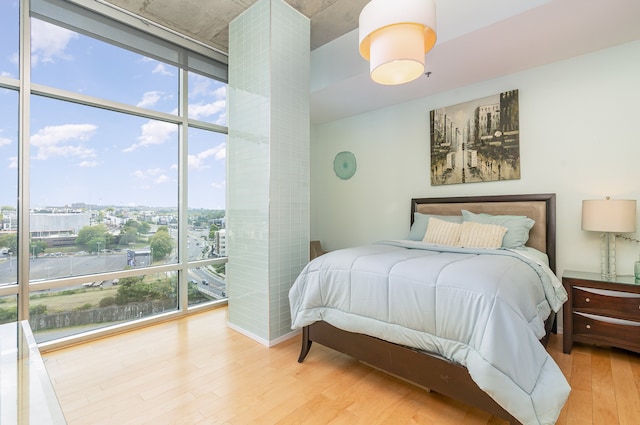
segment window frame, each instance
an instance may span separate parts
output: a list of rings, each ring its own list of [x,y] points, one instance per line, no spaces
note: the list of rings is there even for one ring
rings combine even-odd
[[[227,135],[228,127],[188,118],[188,72],[194,72],[227,84],[227,71],[228,59],[225,54],[196,41],[107,3],[84,0],[19,0],[19,80],[0,76],[0,86],[18,91],[18,228],[17,285],[0,286],[0,296],[17,295],[17,321],[29,319],[29,296],[31,292],[68,286],[85,282],[89,279],[112,279],[138,275],[143,271],[149,273],[176,272],[178,276],[178,307],[176,311],[104,328],[40,344],[41,349],[56,349],[67,345],[145,326],[152,323],[171,319],[227,304],[226,299],[199,304],[188,305],[188,269],[227,263],[227,258],[215,258],[189,261],[187,248],[188,226],[188,132],[190,127]],[[32,94],[145,118],[175,123],[179,126],[178,173],[178,257],[177,263],[95,274],[89,278],[85,275],[34,282],[29,283],[30,187],[29,163],[30,159],[30,99]],[[79,16],[88,16],[117,31],[125,30],[124,34],[133,34],[142,37],[143,42],[150,41],[175,50],[177,54],[179,89],[178,116],[169,114],[31,82],[31,17],[41,19],[113,44],[120,45],[112,36],[102,36],[69,22],[69,16]],[[43,11],[51,10],[47,6],[63,12],[44,16]],[[147,56],[159,57],[143,51],[137,51]],[[70,15],[65,15],[65,10],[70,11]]]

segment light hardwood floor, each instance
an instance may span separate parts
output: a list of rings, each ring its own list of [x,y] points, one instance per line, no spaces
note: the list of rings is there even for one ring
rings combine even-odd
[[[301,337],[295,337],[270,349],[226,327],[226,307],[43,355],[69,425],[254,424],[502,424],[506,422],[435,393],[430,393],[365,366],[343,355],[315,343],[303,365],[296,363]],[[570,356],[562,354],[562,335],[553,335],[548,349],[567,377],[572,387],[572,393],[559,418],[557,424],[618,424],[631,425],[640,423],[640,355],[620,350],[576,345]]]

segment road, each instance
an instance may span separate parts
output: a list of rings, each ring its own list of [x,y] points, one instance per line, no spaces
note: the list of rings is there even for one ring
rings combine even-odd
[[[98,256],[94,254],[80,255],[67,255],[40,257],[30,260],[30,269],[31,281],[38,281],[76,276],[88,275],[123,270],[127,263],[127,252],[115,252],[113,253],[102,253]],[[206,267],[189,268],[189,279],[198,283],[199,290],[216,298],[226,298],[226,283]],[[7,258],[0,261],[0,284],[10,284],[16,282],[16,258]],[[208,286],[202,283],[207,280]]]

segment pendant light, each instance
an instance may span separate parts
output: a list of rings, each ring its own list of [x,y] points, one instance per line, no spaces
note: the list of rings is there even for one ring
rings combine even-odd
[[[425,68],[425,55],[434,45],[436,41],[436,29],[435,0],[372,0],[363,9],[359,18],[359,50],[361,55],[370,62],[370,75],[375,82],[385,85],[395,85],[409,82],[424,74]]]

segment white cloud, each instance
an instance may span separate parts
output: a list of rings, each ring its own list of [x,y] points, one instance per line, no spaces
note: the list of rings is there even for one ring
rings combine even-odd
[[[163,92],[157,91],[151,91],[143,93],[143,98],[136,106],[140,107],[144,107],[146,108],[154,106],[162,97]]]
[[[197,74],[193,74],[194,78],[190,79],[190,98],[207,97],[212,97],[217,100],[221,100],[226,99],[226,91],[227,87],[224,85],[217,85],[212,89],[212,85],[214,81],[209,78],[201,76]]]
[[[222,182],[215,182],[211,183],[211,187],[215,189],[224,189],[226,186],[226,181],[223,180]]]
[[[225,86],[220,86],[220,87],[216,89],[213,93],[213,96],[217,99],[226,99],[226,91],[227,87]]]
[[[226,158],[226,144],[221,144],[213,148],[208,149],[199,153],[195,155],[188,155],[188,165],[190,169],[209,168],[205,163],[206,159],[213,156],[215,160],[222,160]]]
[[[97,126],[90,124],[67,124],[56,126],[48,126],[40,130],[35,134],[30,137],[31,145],[37,148],[37,153],[34,159],[40,159],[42,160],[58,156],[75,156],[84,158],[96,156],[94,150],[83,146],[81,142],[89,140],[95,133]]]
[[[7,159],[9,163],[8,168],[11,169],[16,169],[18,164],[17,163],[17,156],[12,156],[14,157],[9,157],[5,158]],[[12,140],[8,138],[0,136],[0,147],[7,146],[12,144]],[[0,129],[0,134],[2,131],[2,129]]]
[[[85,168],[89,168],[96,167],[99,163],[96,161],[81,161],[79,164],[79,166]]]
[[[17,66],[19,66],[19,54],[16,50],[9,58],[9,62]]]
[[[165,65],[162,63],[158,62],[158,63],[154,69],[152,71],[153,74],[159,74],[163,76],[173,76],[173,73],[167,71]]]
[[[217,100],[211,103],[190,104],[188,107],[189,111],[189,117],[196,119],[201,119],[204,117],[210,117],[222,112],[226,112],[226,100]]]
[[[163,171],[162,169],[158,168],[149,168],[151,169],[141,170],[137,170],[133,172],[133,176],[137,178],[144,179],[154,178],[155,177],[159,175],[162,175]]]
[[[209,93],[209,88],[211,85],[211,80],[198,74],[193,73],[193,78],[190,79],[190,97],[207,96]]]
[[[215,86],[212,90],[212,80],[211,79],[196,75],[192,81],[193,83],[190,92],[190,98],[191,102],[188,107],[189,111],[189,116],[196,119],[201,119],[204,117],[210,117],[218,114],[223,118],[217,120],[217,123],[224,124],[225,122],[224,116],[226,115],[226,99],[227,93],[226,86]],[[205,98],[197,102],[194,100]],[[213,101],[208,100],[213,99]]]
[[[5,146],[11,144],[11,139],[0,136],[0,147]],[[1,129],[0,132],[2,131]]]
[[[159,176],[154,180],[154,183],[159,184],[165,183],[170,181],[170,178],[164,174]]]
[[[137,138],[138,142],[125,149],[124,152],[130,152],[135,150],[140,147],[145,147],[163,144],[170,140],[173,133],[177,132],[177,125],[171,123],[159,121],[150,120],[141,127],[142,134]]]
[[[150,180],[156,184],[160,184],[165,183],[171,181],[171,178],[165,174],[163,170],[159,168],[153,168],[151,169],[141,170],[137,170],[133,172],[133,176],[141,180]],[[150,188],[150,186],[146,184],[145,188]]]
[[[227,115],[226,110],[225,112],[220,114],[214,123],[218,125],[225,126],[227,126]]]
[[[32,66],[36,66],[40,62],[55,62],[56,59],[70,60],[72,57],[66,50],[68,43],[73,39],[77,38],[78,34],[63,28],[35,19],[31,20],[31,32],[32,36],[31,41]]]
[[[149,169],[145,172],[150,176],[155,176],[159,175],[163,172],[162,169],[158,168],[152,168],[154,169]]]

